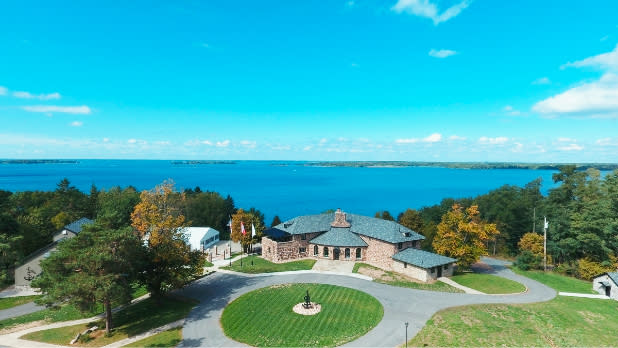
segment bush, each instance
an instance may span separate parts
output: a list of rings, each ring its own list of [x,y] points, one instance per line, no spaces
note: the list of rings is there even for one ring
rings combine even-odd
[[[542,258],[533,254],[530,250],[524,250],[517,258],[514,264],[517,268],[526,271],[532,269],[540,269],[542,262]]]
[[[612,264],[609,262],[604,262],[606,266],[604,267],[602,263],[593,261],[590,259],[586,258],[578,260],[577,265],[578,263],[578,270],[577,268],[579,278],[586,280],[592,280],[596,276],[603,273],[611,270],[611,267],[607,267]]]

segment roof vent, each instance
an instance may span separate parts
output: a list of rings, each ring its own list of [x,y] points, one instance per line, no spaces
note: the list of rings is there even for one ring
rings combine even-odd
[[[293,225],[294,221],[293,219],[292,221],[284,223],[284,228],[287,228]]]
[[[333,222],[331,223],[331,227],[336,227],[347,228],[351,226],[349,222],[346,219],[346,214],[339,209],[335,212],[335,218]]]

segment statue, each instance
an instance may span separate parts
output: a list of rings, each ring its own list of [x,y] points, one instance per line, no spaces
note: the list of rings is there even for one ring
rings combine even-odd
[[[308,290],[306,292],[306,296],[304,297],[305,303],[303,305],[304,308],[311,308],[312,306],[310,300],[310,296]]]

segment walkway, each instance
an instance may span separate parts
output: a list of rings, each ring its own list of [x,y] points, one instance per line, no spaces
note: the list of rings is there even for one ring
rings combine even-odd
[[[229,347],[246,346],[226,337],[221,330],[219,320],[225,307],[229,303],[243,294],[254,290],[272,285],[286,283],[322,283],[343,286],[361,290],[377,298],[384,307],[384,317],[376,327],[364,336],[346,345],[352,347],[391,347],[403,344],[405,340],[404,322],[409,322],[408,336],[413,337],[437,311],[449,307],[474,304],[493,303],[526,303],[548,301],[556,296],[556,291],[533,280],[515,274],[506,268],[502,262],[485,258],[483,261],[495,267],[491,273],[515,280],[525,285],[528,289],[526,293],[509,295],[484,295],[435,292],[396,287],[347,276],[316,273],[303,273],[291,272],[287,274],[274,274],[255,276],[248,276],[243,274],[215,273],[196,282],[180,291],[182,295],[195,298],[202,302],[188,315],[184,326],[182,347]]]
[[[339,261],[322,259],[318,259],[311,270],[318,271],[323,271],[339,273],[352,273],[355,263],[356,262],[343,262]]]
[[[474,289],[467,287],[456,282],[449,278],[445,277],[441,277],[436,280],[438,280],[454,287],[464,291],[465,293],[472,294],[484,294],[484,293]]]

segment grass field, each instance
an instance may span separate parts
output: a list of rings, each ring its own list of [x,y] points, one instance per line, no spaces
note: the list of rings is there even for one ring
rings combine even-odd
[[[40,297],[40,295],[33,295],[31,296],[20,296],[16,297],[0,298],[0,310],[8,309],[14,307],[27,303],[31,302]]]
[[[423,329],[409,342],[409,346],[504,346],[508,347],[541,346],[561,347],[586,346],[616,346],[616,332],[618,332],[618,301],[567,297],[559,297],[549,302],[521,305],[479,305],[451,308],[436,313]]]
[[[463,291],[440,281],[436,281],[435,283],[425,283],[417,282],[402,275],[394,272],[383,270],[368,264],[358,262],[354,264],[353,273],[358,273],[367,275],[373,277],[375,282],[401,287],[423,290],[447,292],[459,293],[463,293]]]
[[[592,289],[592,283],[590,282],[550,272],[534,271],[523,271],[513,266],[512,270],[516,273],[538,281],[556,290],[556,291],[569,292],[592,294],[597,294],[597,292]]]
[[[233,262],[231,267],[227,266],[222,268],[223,269],[246,273],[256,274],[257,273],[267,273],[287,271],[308,270],[312,268],[316,261],[317,260],[307,259],[277,264],[278,263],[273,263],[258,256],[253,255],[242,258],[242,268],[240,260]]]
[[[175,347],[182,341],[182,337],[181,328],[176,328],[167,330],[141,340],[131,343],[122,347]]]
[[[465,273],[457,275],[451,277],[452,280],[462,285],[482,292],[488,294],[504,294],[519,293],[526,290],[525,286],[515,281],[494,275],[478,273]]]
[[[21,337],[24,339],[55,344],[66,345],[79,333],[94,325],[96,325],[101,329],[80,341],[80,346],[85,346],[100,347],[111,343],[146,331],[183,318],[188,314],[191,309],[195,306],[196,302],[183,299],[171,298],[165,298],[159,303],[150,298],[129,306],[113,315],[113,323],[115,327],[110,336],[106,336],[104,328],[105,324],[103,319],[91,323],[34,332]]]
[[[321,284],[286,284],[260,289],[241,296],[226,307],[221,318],[221,323],[225,334],[233,339],[254,346],[290,346],[295,347],[318,346],[336,346],[353,340],[363,335],[379,323],[383,315],[383,308],[379,301],[367,294],[357,290],[337,286]],[[312,301],[321,304],[322,308],[320,313],[310,316],[304,316],[291,311],[294,305],[303,301],[306,290],[309,290]]]

